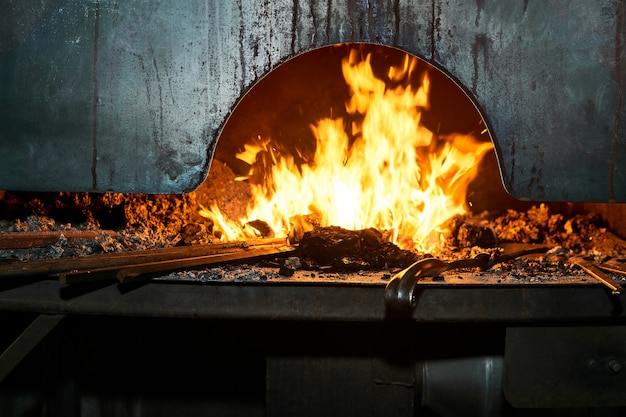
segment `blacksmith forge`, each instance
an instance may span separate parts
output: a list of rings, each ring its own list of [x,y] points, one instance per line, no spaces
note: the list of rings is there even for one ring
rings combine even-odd
[[[441,71],[475,107],[494,145],[497,170],[494,178],[516,201],[569,203],[600,212],[616,232],[625,235],[626,167],[625,44],[624,0],[479,1],[364,1],[346,0],[210,1],[4,0],[0,6],[0,190],[180,194],[195,190],[208,175],[222,129],[240,101],[277,67],[315,50],[351,42],[411,53]],[[218,415],[493,416],[626,415],[626,333],[623,295],[610,295],[602,285],[430,285],[421,292],[417,308],[407,317],[390,316],[383,303],[384,282],[274,283],[186,283],[165,279],[122,292],[114,286],[92,287],[83,293],[64,294],[58,282],[36,277],[25,280],[2,279],[0,295],[2,355],[0,359],[0,414],[8,416]]]

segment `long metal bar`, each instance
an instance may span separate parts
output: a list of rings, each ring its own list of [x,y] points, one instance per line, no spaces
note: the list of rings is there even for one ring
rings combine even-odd
[[[594,278],[610,289],[613,295],[621,295],[624,291],[622,286],[606,274],[599,268],[594,263],[587,261],[580,257],[574,257],[569,260],[570,264],[571,263],[578,266]]]
[[[49,244],[53,244],[61,239],[62,235],[66,239],[94,239],[104,234],[114,237],[118,234],[114,231],[108,230],[104,231],[90,230],[62,230],[57,231],[37,231],[15,232],[0,232],[0,249],[17,249],[41,247]]]
[[[96,268],[122,266],[140,263],[153,262],[175,259],[212,255],[237,249],[245,250],[257,247],[266,247],[274,245],[281,245],[285,243],[285,239],[261,239],[245,242],[237,242],[150,249],[140,251],[109,253],[79,257],[48,259],[29,261],[11,261],[0,264],[0,278],[39,276],[65,272],[73,270],[86,270]]]
[[[67,299],[62,297],[62,285],[57,281],[45,280],[0,291],[0,311],[38,312],[56,314],[87,314],[122,316],[264,320],[346,321],[379,322],[396,319],[392,312],[387,310],[384,303],[384,281],[379,285],[300,283],[280,283],[278,278],[272,282],[238,283],[205,282],[199,283],[149,281],[144,285],[122,294],[116,286],[108,286]],[[410,316],[404,315],[398,318],[430,323],[443,322],[511,322],[552,321],[626,323],[626,313],[622,305],[626,295],[610,296],[603,286],[593,282],[585,285],[454,285],[419,283],[417,306]]]
[[[155,274],[161,274],[184,269],[188,269],[234,261],[247,260],[251,262],[256,261],[266,256],[279,257],[284,257],[295,253],[295,247],[289,246],[281,246],[277,247],[269,247],[254,249],[248,252],[235,252],[212,255],[176,260],[170,260],[131,266],[119,270],[117,274],[118,280],[122,283],[130,282],[135,280],[148,278]]]
[[[59,273],[59,279],[61,283],[66,284],[82,283],[117,278],[122,284],[139,279],[147,279],[153,274],[160,274],[183,269],[192,269],[201,266],[218,265],[224,263],[244,260],[255,261],[266,256],[287,256],[295,251],[295,247],[283,245],[279,246],[272,244],[254,248],[232,248],[227,251],[223,252],[198,256],[188,256],[177,259],[168,259],[149,261],[143,261],[139,259],[132,263],[84,270],[69,270]]]
[[[58,325],[66,315],[60,314],[40,314],[24,331],[0,356],[0,382],[4,380],[21,361]]]

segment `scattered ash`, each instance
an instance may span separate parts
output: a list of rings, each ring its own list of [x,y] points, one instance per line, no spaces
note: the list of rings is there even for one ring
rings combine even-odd
[[[264,282],[273,279],[280,278],[280,274],[274,269],[264,268],[257,265],[229,265],[217,268],[212,268],[196,271],[194,270],[177,272],[170,275],[178,280],[201,282],[254,282]]]
[[[555,282],[562,281],[573,276],[585,276],[584,272],[577,270],[565,262],[551,259],[544,256],[538,256],[529,258],[512,260],[506,263],[498,264],[485,273],[494,276],[497,283],[534,282],[538,283]]]
[[[199,215],[200,207],[215,204],[230,218],[242,216],[251,194],[247,183],[235,181],[235,174],[224,164],[214,160],[207,180],[194,192],[178,195],[160,195],[105,193],[44,193],[0,191],[0,232],[34,232],[92,230],[102,232],[97,238],[88,240],[80,239],[62,240],[45,248],[13,249],[0,249],[0,259],[42,259],[161,248],[183,245],[208,244],[220,241],[213,234],[211,221]]]

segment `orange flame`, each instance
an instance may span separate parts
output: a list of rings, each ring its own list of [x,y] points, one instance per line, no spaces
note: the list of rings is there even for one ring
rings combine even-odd
[[[467,187],[476,174],[478,162],[492,146],[491,142],[481,142],[471,135],[454,134],[443,138],[437,137],[420,123],[421,113],[429,107],[430,82],[426,73],[416,91],[410,84],[409,80],[418,60],[407,55],[402,67],[390,67],[387,82],[374,76],[369,55],[362,61],[355,49],[342,63],[343,75],[352,92],[346,107],[348,114],[356,116],[347,130],[345,120],[328,118],[320,120],[311,128],[316,138],[316,149],[313,162],[298,166],[291,155],[279,155],[272,149],[269,139],[258,138],[257,142],[247,145],[238,158],[252,165],[251,171],[258,168],[254,164],[260,151],[270,156],[268,171],[263,173],[264,181],[260,184],[252,184],[253,199],[248,208],[247,219],[240,219],[240,224],[257,219],[267,222],[277,236],[287,236],[291,229],[307,227],[301,223],[295,223],[305,215],[314,215],[322,226],[332,225],[355,230],[371,227],[391,232],[393,242],[404,248],[431,250],[438,247],[442,225],[453,216],[467,212],[465,198]],[[216,208],[201,211],[213,220],[226,239],[250,238],[252,232],[224,219]]]

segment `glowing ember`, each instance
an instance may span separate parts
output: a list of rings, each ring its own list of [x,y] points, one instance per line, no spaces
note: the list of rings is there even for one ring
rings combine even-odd
[[[320,119],[312,128],[317,141],[314,160],[298,165],[293,156],[284,154],[272,148],[270,139],[259,138],[255,143],[247,145],[238,158],[251,165],[250,177],[264,179],[252,185],[253,199],[249,206],[247,218],[234,222],[224,218],[217,207],[201,210],[202,215],[211,218],[224,240],[248,238],[255,233],[253,228],[240,226],[257,219],[267,222],[277,236],[286,236],[295,228],[302,232],[312,227],[302,220],[306,216],[316,218],[321,226],[337,226],[354,230],[372,227],[391,232],[393,242],[404,248],[432,250],[439,244],[442,225],[453,216],[467,212],[465,197],[467,187],[476,174],[478,162],[492,146],[491,142],[481,142],[471,135],[454,134],[440,138],[420,124],[421,112],[428,109],[430,83],[426,73],[417,89],[409,81],[418,59],[407,55],[403,65],[389,68],[386,80],[377,78],[372,70],[369,54],[364,61],[355,49],[342,64],[343,75],[352,92],[345,108],[353,121],[349,122],[340,118]]]

